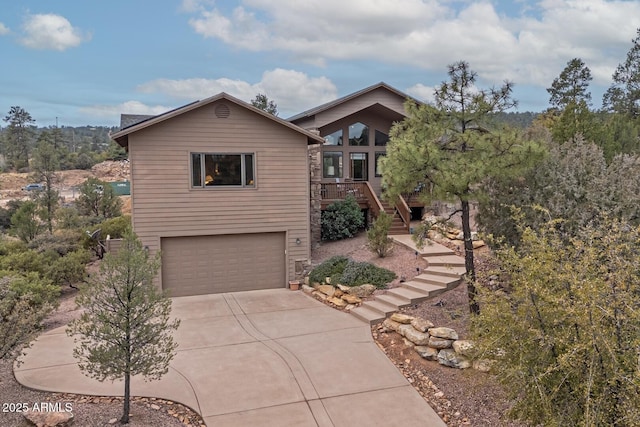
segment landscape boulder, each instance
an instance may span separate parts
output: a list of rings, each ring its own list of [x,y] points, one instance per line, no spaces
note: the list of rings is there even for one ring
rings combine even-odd
[[[368,284],[364,284],[359,286],[350,287],[347,292],[352,295],[354,295],[360,298],[368,297],[368,296],[372,295],[376,288],[374,285]]]
[[[429,334],[435,337],[447,339],[452,340],[458,340],[458,335],[456,331],[450,328],[442,327],[438,327],[434,328],[431,328],[428,330]]]
[[[40,427],[66,427],[72,425],[74,417],[72,412],[42,412],[28,411],[23,414],[25,419],[33,425]]]
[[[414,318],[415,317],[404,314],[396,312],[394,312],[389,318],[393,321],[403,324],[410,324]]]
[[[444,349],[439,351],[437,358],[438,362],[442,365],[460,369],[465,369],[471,367],[471,361],[464,356],[459,355],[452,349]]]

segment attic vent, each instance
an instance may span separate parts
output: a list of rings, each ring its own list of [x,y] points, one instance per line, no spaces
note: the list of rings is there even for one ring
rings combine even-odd
[[[230,114],[230,108],[228,105],[224,104],[219,104],[215,109],[215,114],[217,118],[228,118]]]

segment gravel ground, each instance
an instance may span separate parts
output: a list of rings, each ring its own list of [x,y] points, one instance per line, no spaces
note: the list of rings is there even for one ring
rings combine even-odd
[[[520,427],[524,425],[503,418],[509,407],[509,403],[499,385],[492,375],[470,369],[460,370],[442,366],[436,362],[423,359],[404,341],[403,337],[394,332],[382,332],[378,326],[372,326],[372,334],[378,345],[432,407],[449,426],[506,427]],[[334,255],[344,255],[359,261],[367,261],[389,269],[408,280],[416,275],[416,267],[424,268],[428,264],[423,260],[417,260],[413,251],[397,244],[391,257],[379,258],[366,248],[366,235],[362,233],[354,238],[333,242],[325,242],[313,252],[313,263],[317,264]],[[464,284],[433,299],[405,308],[403,312],[430,320],[437,326],[449,327],[455,329],[463,339],[468,337],[468,323],[469,315],[467,290]],[[461,251],[456,245],[445,242],[439,242],[447,245],[462,255]],[[482,257],[480,256],[476,265],[482,268]],[[390,286],[399,286],[398,279]]]

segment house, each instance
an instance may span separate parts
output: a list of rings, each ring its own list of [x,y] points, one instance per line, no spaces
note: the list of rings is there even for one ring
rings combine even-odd
[[[269,114],[229,95],[224,93],[195,102],[157,116],[124,116],[122,129],[111,138],[128,150],[131,167],[132,220],[134,229],[143,244],[152,254],[161,249],[162,265],[157,284],[174,296],[193,295],[281,287],[297,276],[310,259],[310,199],[308,145],[324,143],[323,139],[315,133]]]
[[[393,206],[380,201],[381,177],[377,167],[377,159],[385,154],[391,126],[405,117],[403,102],[409,97],[382,82],[352,94],[283,120],[224,93],[192,103],[157,116],[122,115],[121,129],[111,138],[128,150],[131,167],[132,220],[135,232],[151,253],[161,250],[162,264],[157,284],[174,296],[194,295],[280,287],[285,287],[288,281],[298,278],[311,258],[310,246],[320,241],[320,213],[329,204],[350,194],[356,197],[361,207],[373,217],[384,210],[395,216],[394,232],[407,233],[411,210],[403,200]]]
[[[386,146],[389,139],[389,132],[394,122],[402,121],[406,117],[404,102],[411,97],[382,82],[346,96],[303,112],[288,119],[292,123],[305,129],[318,132],[325,139],[321,148],[322,166],[322,183],[349,182],[369,182],[375,193],[380,196],[382,176],[377,167],[377,160],[386,154]]]
[[[394,123],[402,121],[406,116],[404,105],[407,99],[417,100],[382,82],[288,118],[291,123],[319,134],[325,140],[319,149],[318,170],[312,173],[312,196],[319,194],[318,200],[312,200],[312,242],[318,242],[320,238],[320,212],[337,200],[344,199],[348,194],[355,195],[361,208],[366,211],[369,219],[375,218],[382,210],[393,216],[394,220],[391,230],[392,234],[408,233],[412,212],[412,207],[420,209],[421,205],[415,197],[413,206],[402,199],[393,206],[381,200],[382,186],[382,175],[378,167],[378,159],[386,154],[386,147],[389,137],[390,130]]]

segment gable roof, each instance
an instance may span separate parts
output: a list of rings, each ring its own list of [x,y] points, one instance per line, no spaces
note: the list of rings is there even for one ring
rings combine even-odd
[[[336,106],[347,102],[353,99],[380,88],[383,88],[405,99],[411,99],[418,103],[422,104],[422,102],[402,92],[383,82],[381,82],[365,88],[358,91],[337,99],[305,111],[288,118],[287,121],[294,122],[307,117],[311,117],[317,114],[335,107]]]
[[[123,115],[121,119],[121,124],[125,126],[118,131],[111,135],[111,139],[115,141],[124,148],[128,145],[128,136],[133,133],[193,110],[223,99],[230,102],[247,109],[306,136],[309,144],[319,144],[324,143],[324,139],[315,133],[306,130],[298,126],[255,107],[226,93],[223,92],[219,94],[202,100],[196,101],[155,116],[135,115]]]

